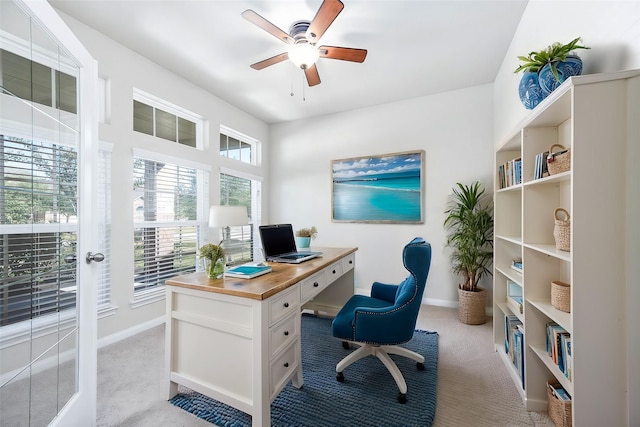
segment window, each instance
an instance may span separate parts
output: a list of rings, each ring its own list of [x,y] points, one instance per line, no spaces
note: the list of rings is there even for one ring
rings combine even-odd
[[[221,127],[220,134],[220,156],[227,157],[245,163],[252,164],[256,164],[255,151],[256,141],[249,137],[241,134],[225,127]]]
[[[133,103],[133,130],[139,132],[192,147],[198,147],[199,137],[202,119],[198,118],[193,114],[182,111],[180,108],[172,106],[162,101],[155,99],[149,95],[143,94],[139,91],[135,91]]]
[[[250,225],[242,226],[227,227],[222,231],[227,259],[227,263],[231,265],[245,263],[254,260],[259,240],[255,238],[255,231],[260,223],[260,204],[261,182],[258,180],[232,175],[233,172],[220,174],[220,205],[245,206],[247,209]]]
[[[135,157],[133,166],[134,182],[134,287],[136,293],[164,285],[166,278],[195,271],[199,226],[197,222],[198,216],[198,169],[186,167],[141,157]]]
[[[77,108],[76,77],[51,68],[0,48],[1,80],[3,91],[20,98],[76,114]]]
[[[0,248],[0,325],[4,326],[73,308],[76,303],[76,264],[63,262],[66,255],[76,255],[77,230],[77,175],[76,150],[72,147],[0,136]],[[99,264],[98,307],[104,309],[110,304],[111,293],[110,270],[110,150],[101,148],[99,154],[98,177],[98,191],[100,238],[100,250],[105,256],[105,260]]]

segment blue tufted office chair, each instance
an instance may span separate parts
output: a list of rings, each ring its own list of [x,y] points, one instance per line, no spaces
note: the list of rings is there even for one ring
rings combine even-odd
[[[361,346],[336,364],[337,381],[344,382],[344,369],[361,358],[371,355],[378,357],[392,375],[399,389],[398,399],[401,404],[406,402],[407,385],[400,370],[389,355],[394,354],[406,357],[416,361],[418,370],[425,370],[423,356],[398,345],[412,340],[431,261],[431,246],[420,237],[416,237],[403,248],[403,264],[411,274],[399,285],[384,284],[377,282],[372,283],[371,296],[353,295],[337,314],[332,324],[332,335],[343,340],[344,348],[349,348],[348,342]]]

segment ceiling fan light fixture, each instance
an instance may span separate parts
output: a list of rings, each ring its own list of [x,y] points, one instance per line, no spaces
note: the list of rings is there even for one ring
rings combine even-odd
[[[319,52],[315,46],[305,42],[299,43],[294,44],[289,46],[288,55],[289,59],[299,68],[305,69],[313,65],[319,58]]]

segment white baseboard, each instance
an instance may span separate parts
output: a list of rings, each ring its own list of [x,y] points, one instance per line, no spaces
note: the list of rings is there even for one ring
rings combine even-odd
[[[165,323],[166,316],[163,315],[151,320],[138,324],[126,329],[110,335],[98,339],[98,348],[101,348],[111,344],[113,344],[122,340],[136,335],[147,330]]]

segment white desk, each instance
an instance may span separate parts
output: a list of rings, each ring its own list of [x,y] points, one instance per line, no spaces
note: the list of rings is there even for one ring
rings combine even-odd
[[[354,279],[355,253],[358,249],[316,248],[323,252],[323,256],[300,264],[286,264],[270,263],[273,269],[271,273],[252,279],[227,278],[212,280],[204,273],[194,273],[173,278],[167,281],[167,307],[165,363],[166,367],[166,395],[170,398],[176,395],[179,384],[252,415],[252,427],[270,427],[270,404],[290,379],[298,389],[303,383],[301,361],[300,326],[302,309],[309,309],[334,316],[354,292]]]

